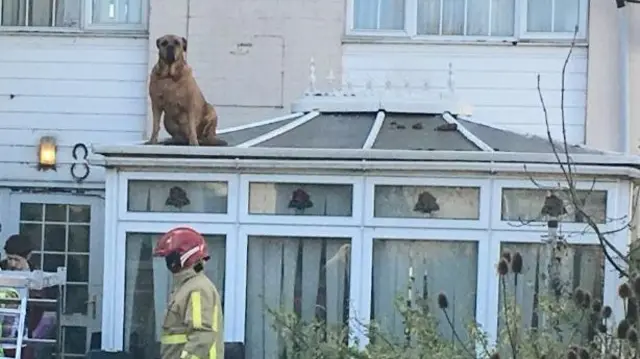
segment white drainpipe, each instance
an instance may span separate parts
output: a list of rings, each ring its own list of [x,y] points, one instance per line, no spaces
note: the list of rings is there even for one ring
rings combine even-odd
[[[630,134],[631,130],[630,121],[630,112],[629,95],[630,91],[629,78],[629,13],[628,5],[618,9],[619,39],[620,75],[620,85],[621,87],[619,103],[620,129],[620,151],[626,154],[630,154]]]

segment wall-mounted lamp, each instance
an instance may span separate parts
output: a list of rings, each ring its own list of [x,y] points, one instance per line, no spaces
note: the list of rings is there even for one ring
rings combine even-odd
[[[38,151],[38,169],[43,170],[56,169],[56,160],[57,150],[56,139],[51,136],[42,136],[40,140]]]

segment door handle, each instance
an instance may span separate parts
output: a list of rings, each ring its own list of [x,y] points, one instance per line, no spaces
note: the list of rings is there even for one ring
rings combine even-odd
[[[86,301],[85,303],[87,306],[88,307],[90,303],[91,305],[91,314],[93,319],[96,319],[97,295],[93,295],[91,300]]]

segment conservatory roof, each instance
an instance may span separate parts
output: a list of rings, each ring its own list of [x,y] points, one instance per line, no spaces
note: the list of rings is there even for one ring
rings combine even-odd
[[[135,144],[94,146],[93,152],[102,156],[100,160],[92,160],[106,166],[133,162],[124,158],[151,158],[157,162],[163,159],[188,158],[201,164],[208,160],[237,159],[343,161],[386,161],[396,163],[389,168],[396,168],[398,161],[438,161],[450,164],[454,171],[454,162],[472,162],[550,164],[558,164],[551,143],[545,138],[528,134],[522,134],[480,123],[469,116],[460,115],[450,109],[455,107],[443,102],[408,101],[385,101],[355,97],[315,94],[304,98],[293,104],[291,114],[246,125],[220,130],[218,135],[229,143],[226,147],[167,146]],[[638,156],[627,156],[620,153],[600,151],[575,144],[567,148],[574,164],[589,166],[611,166],[640,167]],[[557,151],[563,156],[564,147],[561,143],[553,143]]]

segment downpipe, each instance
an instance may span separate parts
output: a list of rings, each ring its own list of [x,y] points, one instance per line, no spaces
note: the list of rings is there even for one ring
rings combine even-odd
[[[630,74],[629,65],[629,9],[625,6],[618,9],[619,40],[620,82],[619,112],[620,124],[620,129],[619,133],[620,139],[620,151],[628,156],[631,153],[630,148],[630,135],[631,131],[630,120],[630,85],[629,78]]]

